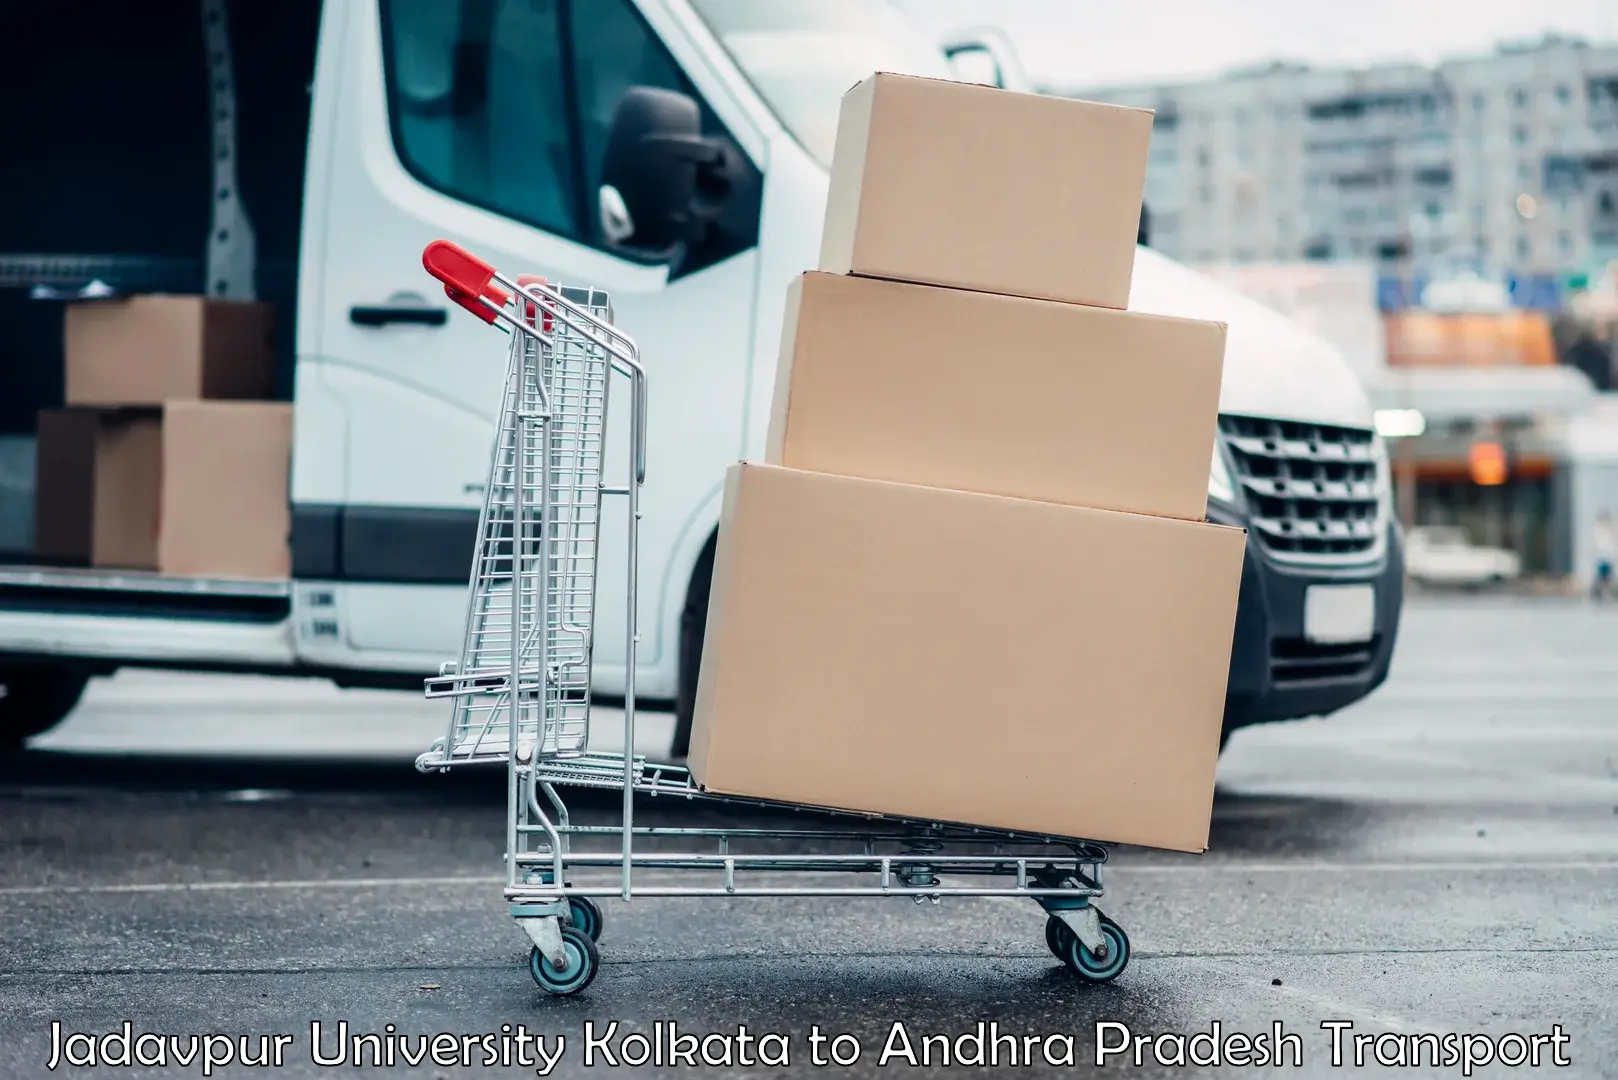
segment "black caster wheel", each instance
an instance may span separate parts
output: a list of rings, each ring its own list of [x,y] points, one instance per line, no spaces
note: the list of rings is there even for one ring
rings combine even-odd
[[[565,996],[579,993],[592,982],[599,968],[599,954],[593,940],[574,926],[564,924],[561,928],[562,941],[569,960],[566,970],[557,970],[536,946],[531,952],[530,967],[532,976],[539,987],[554,995]]]
[[[1116,978],[1127,966],[1130,956],[1130,944],[1127,936],[1119,925],[1104,915],[1099,916],[1100,927],[1109,944],[1106,956],[1098,958],[1080,942],[1076,934],[1064,926],[1065,934],[1060,937],[1065,947],[1062,959],[1079,979],[1093,983],[1107,983]]]
[[[594,941],[599,941],[603,925],[603,915],[598,905],[588,897],[578,896],[569,896],[568,900],[569,912],[568,921]]]
[[[1055,957],[1066,962],[1067,947],[1065,943],[1067,937],[1072,936],[1072,931],[1059,916],[1053,914],[1048,916],[1047,922],[1045,926],[1045,940],[1048,948]]]

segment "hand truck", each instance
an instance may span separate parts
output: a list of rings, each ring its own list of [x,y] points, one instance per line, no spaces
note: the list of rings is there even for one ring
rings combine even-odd
[[[460,657],[424,683],[427,697],[452,700],[448,730],[415,764],[424,773],[471,765],[505,765],[507,792],[505,901],[532,943],[528,967],[538,986],[555,995],[575,994],[590,984],[600,966],[601,897],[749,896],[911,897],[918,903],[954,896],[1027,896],[1047,911],[1046,944],[1082,981],[1109,983],[1127,966],[1131,951],[1125,931],[1096,908],[1107,847],[1090,841],[709,794],[680,766],[654,763],[635,753],[639,490],[645,478],[647,379],[634,341],[614,327],[610,299],[593,288],[568,288],[530,275],[511,278],[446,240],[428,245],[422,263],[457,304],[510,334],[507,373],[480,517]],[[594,615],[603,497],[627,499],[627,590],[623,753],[592,752],[589,746]],[[795,811],[815,821],[814,828],[681,828],[636,826],[635,795],[731,804],[756,813]],[[623,486],[608,486],[603,471],[609,386],[617,375],[630,385],[630,476]],[[607,825],[574,824],[558,789],[566,786],[622,792],[621,822]],[[617,839],[616,851],[574,851],[574,843]],[[618,874],[575,883],[568,874]]]

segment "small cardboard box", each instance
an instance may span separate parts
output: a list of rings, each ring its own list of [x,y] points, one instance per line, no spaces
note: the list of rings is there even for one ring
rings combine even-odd
[[[1196,520],[1205,518],[1209,465],[1214,451],[1226,332],[1223,324],[840,275],[809,272],[790,286],[765,461],[786,467]]]
[[[273,393],[275,377],[274,309],[266,304],[192,296],[138,296],[127,299],[86,301],[67,305],[65,317],[65,399],[67,404],[110,407],[143,406],[159,407],[171,400],[265,399]]]
[[[1129,297],[1153,118],[1151,111],[941,80],[879,73],[854,86],[842,99],[818,268],[823,270],[1123,309]]]
[[[740,463],[727,477],[689,759],[696,782],[713,792],[881,814],[1196,852],[1206,848],[1245,540],[1245,531],[1208,524]]]
[[[160,410],[102,410],[80,407],[40,412],[36,488],[36,553],[49,562],[207,577],[284,578],[290,575],[289,480],[292,412],[290,405],[262,402],[172,402]]]

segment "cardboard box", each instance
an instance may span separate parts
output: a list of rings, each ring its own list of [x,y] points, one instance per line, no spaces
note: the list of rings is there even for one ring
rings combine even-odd
[[[852,810],[1197,852],[1206,847],[1246,533],[1221,526],[742,463],[728,472],[689,759],[694,778],[709,791]]]
[[[852,88],[843,98],[834,152],[819,269],[1122,309],[1129,297],[1153,118],[1151,111],[947,81],[879,73]]]
[[[273,579],[290,577],[290,472],[292,433],[292,406],[283,404],[254,402],[175,402],[165,406],[163,422],[164,465],[157,567],[164,573],[191,576],[263,578]]]
[[[65,319],[66,368],[65,398],[68,405],[117,406],[158,406],[177,399],[267,399],[274,391],[275,365],[273,308],[264,304],[191,296],[140,296],[127,299],[88,301],[67,305]]]
[[[793,468],[1197,520],[1205,517],[1209,466],[1215,443],[1226,330],[1221,324],[810,271],[790,286],[765,461]]]
[[[161,414],[150,411],[105,411],[70,408],[40,411],[37,437],[35,499],[35,552],[42,558],[59,564],[144,569],[155,567],[162,457]]]
[[[182,576],[284,578],[290,575],[289,479],[292,411],[288,404],[250,402],[173,402],[161,410],[50,409],[40,413],[36,487],[36,553],[58,564],[155,571]]]

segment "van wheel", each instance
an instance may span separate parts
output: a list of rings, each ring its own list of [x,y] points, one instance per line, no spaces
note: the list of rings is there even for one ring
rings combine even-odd
[[[89,672],[59,665],[43,664],[0,664],[0,752],[18,750],[27,739],[50,730],[66,717],[78,704],[89,678]]]
[[[679,667],[675,703],[675,722],[671,752],[672,758],[683,759],[688,756],[696,692],[704,641],[716,540],[710,539],[697,561],[681,618],[679,642]]]

